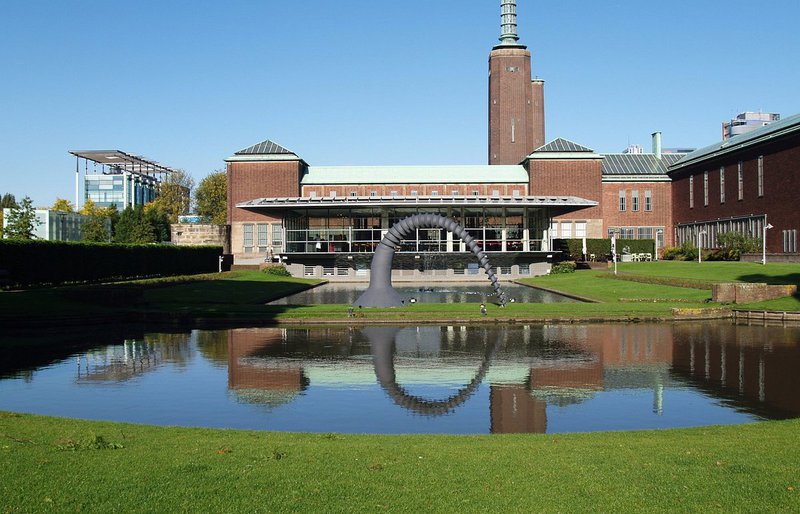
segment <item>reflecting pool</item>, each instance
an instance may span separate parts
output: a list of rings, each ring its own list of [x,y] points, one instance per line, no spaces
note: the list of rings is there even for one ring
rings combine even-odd
[[[119,336],[78,334],[64,338],[64,353],[47,355],[39,351],[10,356],[0,368],[0,409],[63,416],[154,424],[322,432],[381,433],[456,433],[563,432],[681,427],[800,417],[800,328],[760,327],[706,322],[673,324],[508,325],[504,326],[308,327],[255,328],[171,333],[129,333]]]
[[[395,290],[406,300],[407,305],[411,299],[420,303],[489,303],[497,301],[494,291],[488,281],[472,283],[397,283],[393,284]],[[277,305],[353,304],[368,287],[367,283],[330,283],[270,302]],[[536,303],[576,302],[576,300],[554,293],[513,283],[501,283],[502,289],[510,299],[517,302]]]

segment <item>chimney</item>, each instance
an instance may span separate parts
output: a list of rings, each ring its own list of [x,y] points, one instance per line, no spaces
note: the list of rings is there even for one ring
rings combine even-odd
[[[653,132],[652,135],[652,152],[657,159],[661,159],[662,155],[662,151],[661,132]]]

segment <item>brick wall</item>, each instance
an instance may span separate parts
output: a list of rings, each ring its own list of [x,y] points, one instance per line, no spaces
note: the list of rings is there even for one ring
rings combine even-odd
[[[712,289],[712,300],[716,302],[729,303],[747,303],[763,301],[791,296],[797,293],[797,285],[769,285],[762,283],[724,283],[722,284],[713,284]]]
[[[301,161],[271,161],[269,162],[230,162],[227,167],[228,189],[228,224],[244,221],[269,221],[263,215],[234,207],[238,203],[264,197],[300,197],[300,182],[305,164]]]
[[[606,235],[609,227],[664,227],[664,243],[666,247],[673,245],[672,216],[672,193],[671,182],[607,182],[602,184],[602,216],[604,223],[603,231]],[[645,191],[650,191],[652,202],[652,211],[645,211]],[[624,191],[626,200],[626,211],[620,211],[620,191]],[[638,192],[639,202],[639,211],[633,211],[633,195],[634,191]]]
[[[499,48],[491,51],[489,59],[489,128],[489,164],[519,164],[534,149],[534,136],[530,52],[524,48]]]
[[[776,143],[768,143],[729,154],[688,167],[672,174],[673,180],[672,187],[673,223],[678,224],[714,220],[721,218],[767,214],[768,222],[775,227],[769,231],[767,239],[767,251],[777,253],[783,253],[782,230],[800,230],[800,217],[797,213],[797,192],[800,179],[800,135]],[[764,195],[758,196],[758,158],[763,154]],[[738,161],[743,163],[743,199],[738,200]],[[721,203],[720,188],[720,166],[725,166],[725,202]],[[704,170],[709,172],[708,205],[704,205]],[[689,206],[689,176],[694,176],[694,207]]]

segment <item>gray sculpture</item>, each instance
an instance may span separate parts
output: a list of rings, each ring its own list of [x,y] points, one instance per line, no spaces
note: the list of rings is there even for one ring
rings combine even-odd
[[[464,242],[469,250],[475,254],[480,264],[484,268],[502,306],[506,304],[506,295],[501,289],[498,279],[491,266],[487,255],[465,229],[454,220],[437,214],[418,214],[407,217],[392,226],[376,248],[371,264],[369,288],[357,299],[353,306],[362,307],[398,307],[404,305],[404,301],[398,292],[391,285],[391,270],[394,253],[399,246],[402,238],[418,228],[425,228],[438,227],[446,229]]]

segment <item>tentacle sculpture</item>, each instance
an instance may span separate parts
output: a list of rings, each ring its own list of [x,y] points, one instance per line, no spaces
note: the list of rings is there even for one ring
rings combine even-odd
[[[368,289],[359,297],[353,306],[364,307],[398,307],[404,304],[403,299],[391,285],[391,268],[393,256],[403,237],[411,233],[418,228],[426,228],[437,227],[446,229],[464,242],[469,250],[475,254],[480,264],[484,269],[502,305],[506,304],[506,296],[501,288],[497,277],[489,262],[489,258],[474,239],[469,235],[465,229],[454,220],[437,214],[417,214],[405,218],[392,226],[376,248],[371,264],[370,273],[370,283]]]

